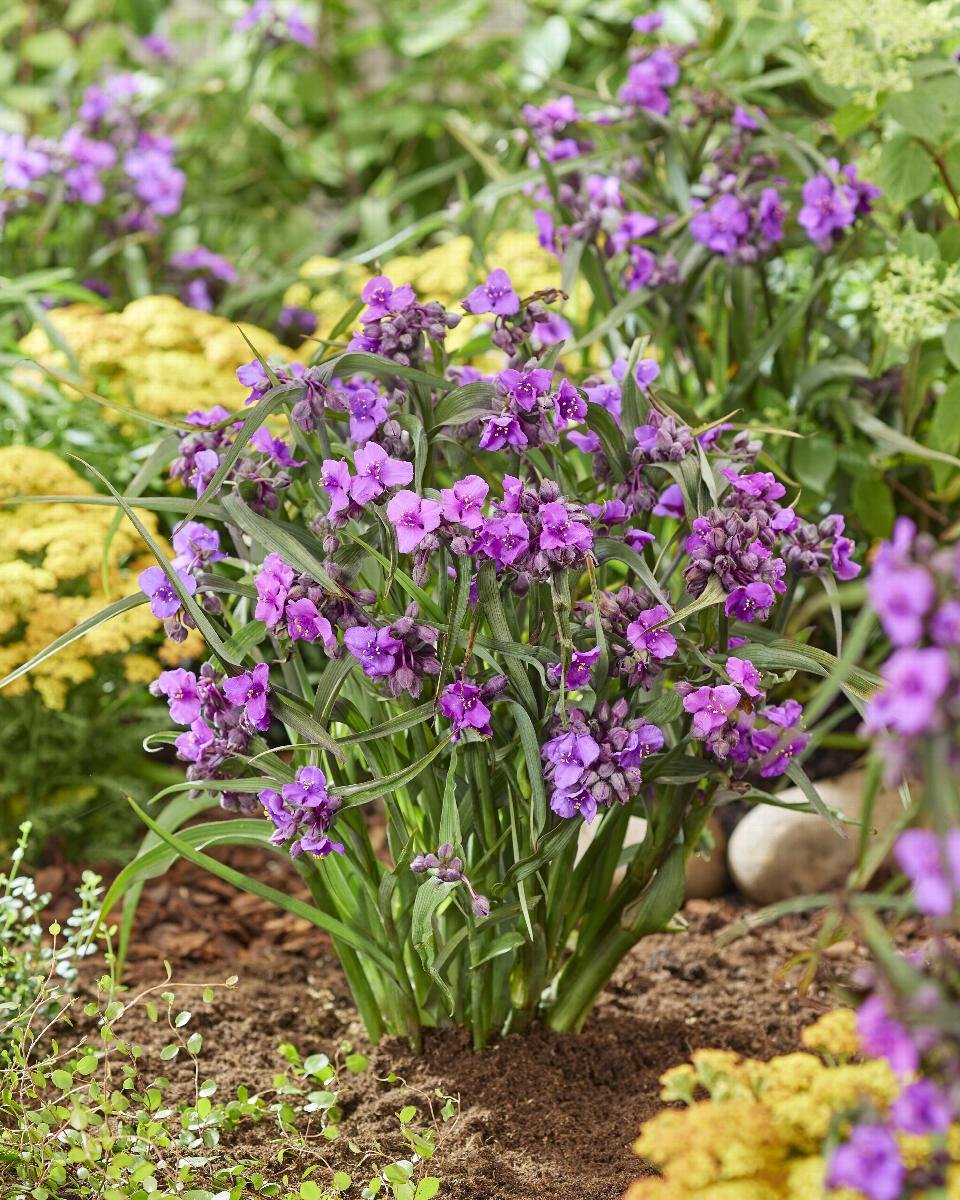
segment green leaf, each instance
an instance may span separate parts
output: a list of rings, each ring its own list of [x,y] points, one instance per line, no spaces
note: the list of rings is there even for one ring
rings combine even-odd
[[[495,385],[477,380],[447,393],[434,407],[431,434],[442,428],[454,428],[491,413],[498,394]]]
[[[829,810],[800,764],[794,760],[790,762],[786,774],[792,781],[800,787],[806,799],[819,814],[824,817],[840,836],[845,838],[846,834],[840,822],[831,810]]]
[[[452,746],[442,800],[440,824],[440,844],[449,844],[455,847],[461,847],[462,838],[456,794],[457,747],[454,743]]]
[[[431,1176],[425,1176],[419,1181],[414,1194],[414,1200],[432,1200],[438,1193],[440,1189],[441,1181],[439,1177]]]
[[[530,826],[531,846],[536,851],[539,836],[545,826],[547,813],[547,801],[544,783],[540,744],[532,721],[526,709],[517,701],[510,699],[505,702],[512,708],[524,757],[527,775],[531,790],[531,822]]]
[[[270,901],[285,910],[303,918],[334,937],[339,939],[371,960],[399,985],[394,964],[385,952],[362,931],[346,924],[311,905],[248,876],[191,847],[184,839],[160,826],[128,796],[128,802],[139,817],[161,840],[175,850],[181,857],[240,889]]]
[[[421,774],[426,768],[451,743],[448,735],[438,741],[428,752],[411,764],[392,774],[365,783],[339,788],[339,795],[344,799],[350,799],[354,804],[384,795],[411,782]]]
[[[479,957],[471,962],[471,967],[475,968],[515,949],[524,943],[525,939],[523,934],[516,930],[512,930],[500,935],[487,947],[480,953]]]
[[[33,670],[37,666],[100,625],[123,613],[148,602],[148,598],[141,592],[114,602],[96,614],[88,618],[52,642],[25,663],[0,680],[0,689]]]
[[[954,367],[960,370],[960,319],[954,319],[947,325],[943,340],[944,348],[948,358]]]
[[[630,471],[630,462],[627,453],[623,434],[609,411],[601,405],[589,402],[585,420],[588,428],[598,435],[605,454],[614,471],[616,480],[622,480]]]
[[[436,945],[433,924],[433,918],[449,899],[452,892],[460,884],[440,882],[434,878],[423,882],[418,889],[415,897],[412,917],[411,934],[413,942],[424,968],[438,986],[451,1014],[455,1006],[454,998],[449,986],[435,969]]]
[[[884,144],[876,174],[876,182],[892,205],[896,208],[902,208],[929,190],[934,183],[934,164],[928,153],[907,133],[899,133]]]
[[[918,459],[946,463],[954,467],[960,467],[960,457],[924,446],[911,437],[900,432],[887,425],[861,405],[851,403],[849,407],[853,418],[858,427],[879,445],[895,452],[903,453]]]
[[[344,756],[339,746],[329,733],[312,715],[312,711],[295,698],[275,687],[271,689],[270,710],[287,725],[312,742],[322,747],[337,758],[339,762],[344,762]]]
[[[896,514],[896,510],[890,489],[882,479],[871,475],[863,475],[854,480],[852,491],[853,512],[868,535],[875,538],[885,538],[890,535]]]
[[[301,573],[308,575],[323,587],[337,595],[342,595],[342,590],[329,576],[321,563],[292,531],[292,526],[275,518],[268,519],[256,513],[237,495],[227,495],[221,498],[229,521],[237,525],[266,550],[279,553],[286,563]]]
[[[952,72],[915,84],[910,90],[897,92],[888,97],[885,103],[885,110],[908,133],[919,139],[937,145],[942,144],[955,130],[960,119],[960,80]]]
[[[638,899],[625,907],[621,914],[619,924],[633,935],[644,936],[664,929],[683,903],[685,852],[682,842],[673,845],[651,882]]]
[[[558,13],[548,17],[541,26],[528,26],[520,41],[520,60],[524,74],[521,78],[521,86],[526,90],[534,90],[543,86],[563,65],[570,47],[571,33],[567,20]]]
[[[445,638],[441,661],[441,668],[437,682],[436,695],[438,704],[442,688],[452,666],[453,658],[466,615],[469,599],[471,573],[469,557],[463,555],[457,557],[457,573],[450,608],[450,620]]]
[[[511,641],[510,629],[506,617],[493,564],[489,560],[482,565],[478,574],[478,597],[491,631],[496,638],[505,641]],[[538,712],[538,705],[529,679],[524,669],[517,661],[508,658],[504,664],[505,670],[528,712]]]
[[[599,562],[618,561],[629,567],[634,572],[660,603],[670,606],[670,600],[658,583],[651,570],[641,555],[623,542],[607,537],[595,538],[594,549]]]
[[[71,60],[75,54],[72,39],[62,30],[54,28],[26,36],[19,44],[19,55],[26,62],[34,66],[46,69],[56,68]]]
[[[823,494],[836,468],[838,457],[837,447],[830,435],[818,434],[810,438],[794,442],[792,452],[792,468],[794,474],[801,484]]]

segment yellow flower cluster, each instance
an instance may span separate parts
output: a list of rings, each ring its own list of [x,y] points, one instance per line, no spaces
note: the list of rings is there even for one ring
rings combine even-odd
[[[706,1050],[694,1052],[691,1062],[672,1069],[661,1078],[663,1101],[684,1101],[686,1108],[664,1110],[643,1125],[634,1150],[661,1170],[661,1176],[637,1180],[629,1189],[624,1200],[862,1200],[859,1192],[848,1190],[826,1192],[824,1145],[829,1134],[847,1132],[849,1115],[863,1102],[884,1114],[901,1087],[885,1060],[846,1061],[857,1052],[854,1012],[842,1009],[826,1014],[800,1035],[805,1046],[820,1053],[796,1052],[765,1061],[741,1058],[730,1051]],[[919,1166],[930,1160],[933,1148],[929,1139],[903,1135],[901,1149],[906,1162]],[[953,1130],[947,1146],[956,1164],[960,1161],[960,1125]],[[960,1176],[951,1177],[949,1200],[960,1200]]]
[[[247,393],[236,381],[235,370],[253,357],[243,333],[264,357],[275,355],[291,360],[295,352],[280,343],[271,333],[254,325],[237,324],[220,317],[187,307],[171,295],[154,295],[135,300],[119,313],[108,313],[93,305],[77,304],[51,310],[47,318],[58,336],[71,349],[75,362],[54,343],[44,328],[37,324],[19,344],[24,355],[58,372],[71,374],[78,369],[85,387],[152,416],[181,416],[219,403],[230,409],[240,407]],[[36,379],[36,371],[25,367],[20,373],[25,386]]]
[[[954,265],[947,267],[941,276],[935,263],[904,254],[895,254],[890,259],[886,273],[872,284],[872,301],[878,325],[897,346],[907,348],[931,334],[960,311],[960,270]]]
[[[52,453],[27,447],[0,448],[0,678],[16,669],[57,638],[113,601],[136,590],[136,575],[155,560],[128,521],[121,522],[111,542],[108,559],[109,598],[104,595],[101,568],[103,545],[115,511],[112,507],[65,503],[8,505],[4,502],[17,495],[88,495],[93,486]],[[147,606],[132,609],[98,627],[3,690],[4,697],[26,692],[32,685],[50,708],[62,708],[70,687],[95,675],[94,660],[106,654],[124,654],[157,634],[158,624]],[[137,655],[128,666],[128,677],[143,679],[146,655]],[[174,647],[172,662],[188,656],[196,646]],[[158,531],[153,513],[139,514],[154,535]],[[158,666],[152,661],[149,678],[156,677]]]
[[[546,288],[560,288],[561,268],[556,258],[540,246],[535,234],[507,230],[493,239],[483,261],[469,237],[460,235],[415,255],[399,256],[384,263],[380,271],[395,284],[410,284],[421,300],[437,300],[453,311],[460,312],[459,301],[496,266],[506,269],[519,295],[524,296]],[[301,281],[291,286],[284,297],[284,303],[310,309],[318,316],[318,337],[327,337],[359,295],[363,285],[376,273],[359,265],[316,256],[304,263],[300,270]],[[446,345],[457,350],[467,343],[486,318],[465,316],[458,327],[449,334]],[[585,316],[590,296],[588,285],[580,278],[563,312],[574,317]]]
[[[806,39],[811,48],[811,58],[828,84],[848,89],[857,101],[873,105],[881,92],[909,90],[912,86],[910,67],[912,61],[935,47],[951,28],[951,3],[940,0],[930,3],[920,0],[822,0],[802,0],[801,11],[806,21]]]

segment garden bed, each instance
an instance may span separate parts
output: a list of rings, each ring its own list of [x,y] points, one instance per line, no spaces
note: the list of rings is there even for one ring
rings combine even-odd
[[[698,1047],[721,1047],[762,1058],[796,1049],[798,1032],[829,999],[826,977],[802,1000],[783,968],[812,943],[813,924],[797,917],[751,933],[720,951],[717,936],[746,912],[741,902],[724,899],[688,902],[683,911],[688,931],[649,937],[622,963],[582,1033],[560,1035],[541,1029],[500,1041],[477,1055],[461,1029],[429,1033],[422,1057],[394,1039],[370,1052],[370,1069],[346,1081],[340,1143],[312,1142],[330,1170],[349,1165],[346,1142],[400,1152],[391,1139],[400,1105],[439,1092],[460,1098],[460,1117],[440,1128],[440,1148],[432,1166],[450,1200],[565,1200],[586,1196],[615,1200],[643,1168],[630,1149],[640,1124],[660,1107],[658,1077]],[[253,1093],[268,1090],[284,1065],[277,1046],[291,1041],[303,1055],[334,1051],[344,1038],[365,1052],[365,1040],[343,977],[322,934],[181,864],[168,877],[149,886],[132,948],[131,978],[147,987],[158,982],[161,958],[170,962],[175,982],[218,982],[238,974],[238,986],[195,1012],[190,1026],[204,1035],[201,1076],[216,1080],[222,1101],[243,1084]],[[223,1135],[222,1158],[271,1160],[282,1143],[270,1119]],[[170,1036],[165,1024],[150,1024],[141,1007],[122,1021],[126,1037],[143,1045],[145,1072],[165,1070],[158,1053]],[[301,1155],[286,1141],[284,1163],[265,1172],[278,1180],[308,1166],[313,1156]],[[826,963],[839,970],[859,953],[846,943]],[[402,1100],[382,1078],[394,1071],[414,1093]]]

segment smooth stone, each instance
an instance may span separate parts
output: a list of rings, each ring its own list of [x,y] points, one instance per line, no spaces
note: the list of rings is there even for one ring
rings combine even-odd
[[[859,828],[846,824],[843,837],[821,816],[758,803],[734,829],[728,844],[728,867],[739,892],[758,904],[768,904],[801,895],[820,892],[840,885],[857,862]],[[818,781],[815,785],[825,804],[846,818],[860,820],[866,771],[858,768],[836,778]],[[899,792],[881,787],[876,796],[872,816],[871,843],[903,811]],[[786,804],[803,804],[805,797],[797,786],[778,793],[778,800]]]

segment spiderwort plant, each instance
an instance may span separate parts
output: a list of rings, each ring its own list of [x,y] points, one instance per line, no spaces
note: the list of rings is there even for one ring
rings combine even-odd
[[[402,1033],[419,1045],[423,1029],[453,1021],[469,1026],[478,1047],[496,1030],[520,1031],[537,1017],[559,1030],[579,1028],[618,961],[645,934],[666,927],[682,901],[684,870],[715,804],[742,794],[763,800],[786,774],[814,793],[801,765],[817,736],[803,721],[801,671],[822,672],[828,652],[784,638],[791,606],[828,582],[860,570],[838,515],[806,521],[774,472],[757,467],[762,445],[747,429],[685,423],[656,388],[657,364],[640,349],[585,378],[562,367],[562,346],[535,349],[534,330],[557,296],[518,296],[503,266],[464,299],[464,308],[485,317],[489,345],[503,362],[487,374],[452,360],[444,341],[459,317],[380,276],[369,285],[352,349],[314,364],[252,363],[237,373],[249,392],[246,415],[192,413],[169,471],[185,510],[175,533],[176,557],[143,574],[144,595],[173,638],[196,626],[211,654],[197,670],[163,671],[152,688],[181,730],[170,738],[187,771],[143,853],[116,881],[109,901],[178,853],[305,915],[330,934],[371,1036]],[[291,857],[310,888],[309,905],[221,865],[202,849],[235,838]],[[186,818],[219,801],[233,818],[181,827]],[[386,847],[376,850],[369,819],[376,806],[386,819]],[[646,818],[642,840],[625,846],[629,816]],[[864,679],[852,671],[845,686],[863,691]]]

